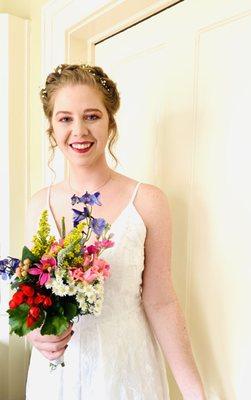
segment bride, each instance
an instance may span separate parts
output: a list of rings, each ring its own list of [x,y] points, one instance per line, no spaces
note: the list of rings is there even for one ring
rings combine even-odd
[[[70,198],[74,194],[81,195],[86,192],[100,191],[102,206],[93,206],[93,214],[96,218],[101,217],[111,224],[115,246],[106,252],[106,258],[112,267],[111,278],[106,282],[104,303],[101,316],[97,317],[86,315],[81,317],[79,322],[70,325],[61,336],[41,335],[38,328],[27,335],[32,346],[32,350],[26,386],[26,400],[70,400],[170,400],[165,365],[167,361],[185,400],[205,400],[202,382],[195,363],[183,315],[172,283],[171,272],[171,224],[170,211],[166,196],[157,186],[139,182],[115,171],[108,166],[105,154],[106,145],[115,160],[112,148],[118,136],[115,115],[120,105],[120,97],[115,83],[98,66],[62,64],[47,76],[45,87],[40,93],[44,112],[49,122],[48,135],[53,149],[57,145],[69,163],[69,178],[58,183],[42,189],[33,196],[29,205],[26,222],[26,240],[30,241],[36,229],[41,210],[47,208],[53,235],[60,236],[60,217],[65,216],[66,234],[72,229],[72,214]],[[65,359],[65,367],[58,367],[52,374],[49,370],[48,360],[53,360],[63,355]]]

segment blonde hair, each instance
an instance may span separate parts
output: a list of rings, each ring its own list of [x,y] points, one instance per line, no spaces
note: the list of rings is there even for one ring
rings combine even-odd
[[[57,90],[67,85],[72,85],[85,84],[97,89],[100,94],[109,117],[109,125],[108,129],[109,133],[108,140],[108,150],[115,162],[115,166],[117,166],[118,161],[113,151],[113,147],[118,138],[118,131],[116,121],[114,117],[120,106],[120,96],[115,82],[111,80],[101,67],[84,64],[61,64],[54,69],[54,71],[48,75],[46,79],[45,88],[40,90],[40,98],[42,102],[44,113],[49,123],[49,127],[46,132],[47,132],[50,144],[51,155],[48,164],[49,168],[54,172],[50,166],[50,164],[53,160],[57,144],[53,136],[52,119],[54,104],[54,98]]]

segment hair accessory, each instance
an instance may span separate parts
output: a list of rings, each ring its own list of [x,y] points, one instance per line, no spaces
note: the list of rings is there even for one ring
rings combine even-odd
[[[47,96],[46,88],[45,90],[44,87],[41,91],[41,97],[46,98]]]
[[[107,81],[103,78],[98,75],[90,69],[91,67],[91,66],[87,64],[83,64],[81,66],[83,69],[87,69],[89,73],[93,75],[93,76],[97,76],[99,79],[101,83],[106,89],[109,93],[110,91],[110,89],[107,84]]]
[[[62,69],[62,64],[61,64],[54,69],[54,73],[56,73],[60,75],[61,75]]]
[[[110,92],[110,88],[108,86],[106,79],[103,78],[99,76],[99,75],[92,71],[91,66],[87,64],[81,64],[82,69],[87,69],[88,72],[92,75],[97,77],[101,83],[106,89],[109,93]],[[61,64],[54,69],[54,73],[61,75],[62,71],[62,64]],[[47,96],[47,92],[45,88],[44,87],[41,91],[41,96],[42,98],[46,98]]]

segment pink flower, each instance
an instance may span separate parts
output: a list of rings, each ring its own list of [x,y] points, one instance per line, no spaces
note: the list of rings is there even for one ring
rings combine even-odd
[[[39,282],[41,286],[45,284],[50,278],[50,270],[56,266],[56,260],[55,258],[50,256],[45,255],[41,257],[40,263],[33,264],[37,267],[29,268],[28,273],[32,275],[39,275]]]
[[[99,250],[96,246],[92,245],[88,246],[86,249],[88,254],[95,254],[99,252]]]
[[[82,269],[83,268],[75,268],[77,269],[70,270],[70,274],[75,280],[79,280],[83,281],[84,279],[84,273]]]
[[[105,278],[108,278],[110,274],[110,265],[104,260],[99,258],[95,258],[93,262],[93,267],[94,265],[97,269],[98,267],[98,272],[102,274]]]
[[[93,257],[90,255],[85,255],[84,261],[83,264],[85,266],[87,266],[91,264]]]
[[[112,240],[105,239],[101,241],[96,241],[95,244],[95,246],[99,248],[99,249],[104,248],[108,248],[113,247],[114,243],[115,242],[110,241]]]
[[[94,267],[90,267],[84,274],[84,279],[89,283],[90,283],[96,279],[98,275],[98,269]]]
[[[59,242],[55,241],[51,246],[50,251],[50,253],[58,253],[63,247],[64,243],[64,239],[60,239]]]

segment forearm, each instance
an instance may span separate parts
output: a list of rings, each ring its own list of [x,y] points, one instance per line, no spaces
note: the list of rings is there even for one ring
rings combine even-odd
[[[202,383],[193,355],[188,333],[186,327],[185,319],[177,298],[175,300],[167,305],[159,306],[145,306],[145,310],[150,323],[158,340],[176,381],[183,396],[184,400],[206,400]]]

